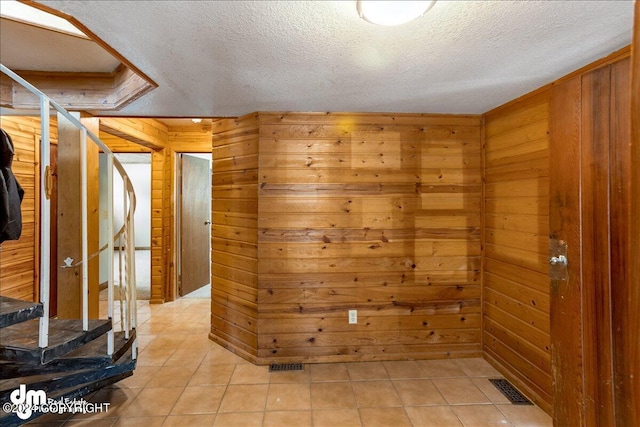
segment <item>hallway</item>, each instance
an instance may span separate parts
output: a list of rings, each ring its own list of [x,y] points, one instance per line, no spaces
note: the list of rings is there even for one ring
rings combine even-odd
[[[222,426],[337,427],[360,426],[439,426],[552,426],[551,418],[536,406],[514,406],[488,382],[488,378],[501,376],[482,359],[434,360],[416,361],[307,364],[304,371],[269,372],[268,366],[255,366],[208,340],[210,300],[185,298],[164,305],[149,305],[147,301],[138,301],[138,328],[140,351],[138,366],[133,376],[87,397],[90,402],[111,404],[107,413],[67,416],[44,416],[29,425],[54,426]]]

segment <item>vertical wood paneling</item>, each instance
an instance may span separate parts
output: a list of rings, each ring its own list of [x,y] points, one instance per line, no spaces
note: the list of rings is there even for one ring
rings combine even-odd
[[[167,212],[170,208],[170,195],[166,187],[170,186],[171,170],[166,152],[168,149],[158,151],[153,151],[151,157],[152,187],[151,210],[151,278],[150,303],[163,303],[166,297],[165,292],[168,274],[167,270],[169,242],[172,236],[166,237],[172,228],[171,217],[167,218]]]
[[[260,130],[258,236],[258,362],[265,363],[277,361],[308,361],[379,360],[476,356],[480,354],[480,204],[481,198],[480,117],[411,115],[259,113]],[[239,169],[253,166],[253,157],[238,156],[232,159]],[[358,310],[358,325],[348,325],[348,313],[352,309]]]
[[[27,300],[34,300],[37,296],[36,286],[38,286],[39,258],[38,244],[39,240],[39,202],[38,198],[39,176],[38,163],[39,155],[36,151],[40,148],[35,142],[39,141],[40,131],[40,117],[10,116],[1,116],[0,125],[11,137],[14,144],[15,152],[12,168],[17,179],[25,191],[25,195],[21,206],[23,226],[21,237],[16,241],[4,241],[0,250],[0,291],[1,295]],[[51,122],[51,143],[57,143],[57,130],[56,121],[54,118]]]
[[[595,425],[614,425],[611,319],[610,246],[610,229],[609,204],[612,200],[609,188],[610,161],[609,157],[610,127],[617,119],[611,119],[611,67],[607,66],[592,71],[582,76],[581,114],[581,141],[580,145],[581,159],[580,163],[581,187],[580,198],[582,244],[582,274],[580,286],[583,290],[584,339],[583,343],[585,355],[584,366],[585,371],[598,374],[585,376],[586,400],[595,404],[586,406],[587,420],[596,420]],[[611,150],[614,155],[617,151]]]
[[[620,361],[614,342],[623,336],[626,325],[614,308],[619,301],[619,292],[626,284],[629,242],[630,200],[631,195],[628,178],[631,174],[630,151],[630,136],[629,59],[624,59],[577,76],[553,89],[551,117],[552,144],[554,156],[551,162],[552,183],[551,216],[551,234],[568,242],[569,277],[562,281],[552,281],[552,336],[555,388],[554,392],[555,422],[561,424],[577,422],[581,425],[613,425],[624,418],[629,397],[616,388],[616,377],[620,378]]]
[[[616,417],[620,425],[640,425],[640,342],[637,338],[640,334],[640,270],[632,260],[640,259],[640,225],[640,197],[630,197],[628,212],[630,220],[628,228],[629,243],[626,247],[630,262],[625,266],[626,280],[614,288],[614,329],[618,332],[614,338],[614,349],[616,361]],[[636,167],[640,164],[640,120],[636,119],[640,116],[640,1],[635,1],[633,38],[630,71],[631,69],[630,112],[631,122],[629,151],[631,164],[636,166],[630,169],[629,181],[630,194],[636,195],[640,194],[640,168]],[[613,279],[617,281],[618,277],[614,275]]]
[[[258,129],[257,114],[239,118],[213,121],[212,174],[212,251],[211,278],[212,290],[211,339],[249,359],[255,362],[257,354],[257,295],[258,273],[257,251],[258,231]]]
[[[487,358],[518,386],[524,389],[545,411],[550,412],[552,396],[550,351],[549,286],[547,261],[549,222],[549,90],[545,90],[485,115],[484,178],[485,182],[484,241],[484,351]]]

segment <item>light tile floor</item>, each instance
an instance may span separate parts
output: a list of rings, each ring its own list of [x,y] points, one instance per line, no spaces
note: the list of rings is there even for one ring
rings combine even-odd
[[[430,426],[444,427],[459,426],[552,426],[549,416],[536,406],[514,406],[487,380],[501,375],[482,359],[306,364],[304,371],[270,373],[267,366],[255,366],[208,340],[210,304],[209,299],[182,299],[165,305],[149,305],[147,301],[138,301],[138,331],[140,349],[138,365],[133,376],[85,398],[91,402],[111,404],[108,413],[55,417],[48,415],[34,421],[30,425],[65,426],[257,426],[269,427]]]

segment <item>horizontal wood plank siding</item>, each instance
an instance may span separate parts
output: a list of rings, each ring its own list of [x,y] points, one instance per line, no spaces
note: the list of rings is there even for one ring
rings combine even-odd
[[[548,269],[549,193],[549,90],[545,90],[485,115],[484,170],[485,187],[484,230],[483,348],[485,355],[504,375],[521,388],[545,410],[550,413],[552,398],[550,344],[550,300]]]
[[[260,145],[258,184],[258,363],[301,361],[314,362],[418,359],[475,356],[481,355],[480,300],[480,213],[481,193],[480,118],[471,116],[309,113],[259,113]],[[241,171],[255,167],[255,157],[243,156],[225,160],[229,170]],[[226,206],[230,209],[253,209],[251,200]],[[358,310],[358,325],[348,325],[348,313],[352,309]],[[232,180],[233,174],[219,177]]]
[[[15,241],[5,241],[0,246],[0,295],[31,301],[38,298],[39,254],[39,170],[40,146],[35,142],[41,133],[39,117],[17,116],[1,116],[0,121],[0,126],[11,136],[15,153],[12,165],[13,173],[25,192],[21,207],[23,227],[20,239]],[[57,143],[57,130],[56,121],[53,117],[51,121],[50,137],[52,144]]]
[[[256,360],[258,348],[257,311],[258,267],[258,127],[257,114],[237,118],[213,121],[212,176],[212,292],[211,339],[252,361]]]

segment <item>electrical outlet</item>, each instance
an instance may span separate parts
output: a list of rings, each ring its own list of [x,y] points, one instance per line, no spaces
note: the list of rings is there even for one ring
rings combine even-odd
[[[357,310],[349,310],[349,324],[357,324]]]

